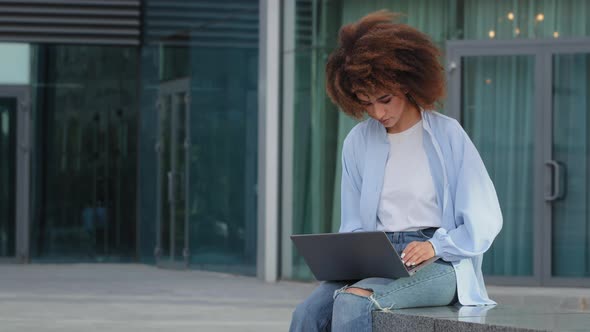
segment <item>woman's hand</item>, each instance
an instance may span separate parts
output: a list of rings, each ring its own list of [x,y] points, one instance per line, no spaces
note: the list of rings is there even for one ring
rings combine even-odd
[[[419,264],[435,256],[435,252],[432,244],[428,241],[421,242],[419,241],[415,241],[408,244],[403,252],[401,256],[403,262],[408,266],[414,266]]]

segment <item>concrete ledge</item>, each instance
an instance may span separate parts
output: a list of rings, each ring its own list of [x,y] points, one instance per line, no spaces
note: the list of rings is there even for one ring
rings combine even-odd
[[[524,287],[502,286],[487,286],[488,292],[491,298],[501,304],[509,304],[513,306],[525,307],[532,306],[539,308],[543,307],[549,310],[563,310],[583,312],[590,312],[590,288],[561,288],[539,287]]]
[[[493,331],[503,332],[514,331],[518,332],[541,331],[587,331],[590,326],[590,312],[558,309],[549,309],[543,306],[514,306],[498,305],[500,306],[476,307],[461,307],[457,306],[422,308],[416,308],[373,313],[373,331],[383,332],[388,331]]]
[[[373,331],[377,332],[392,331],[435,331],[435,318],[400,314],[381,312],[373,312]]]

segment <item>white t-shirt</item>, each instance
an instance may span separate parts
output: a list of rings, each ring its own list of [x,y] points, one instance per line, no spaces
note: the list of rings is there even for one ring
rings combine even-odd
[[[441,227],[441,218],[437,202],[435,189],[426,153],[423,146],[423,132],[422,119],[417,124],[402,132],[393,134],[387,133],[390,145],[390,149],[385,172],[384,181],[377,213],[378,219],[377,230],[389,232],[413,231],[430,227]]]

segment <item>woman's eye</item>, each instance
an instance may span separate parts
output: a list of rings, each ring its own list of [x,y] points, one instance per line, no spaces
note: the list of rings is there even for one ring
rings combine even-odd
[[[391,98],[388,99],[384,100],[383,99],[382,103],[386,104],[390,102],[391,100]]]

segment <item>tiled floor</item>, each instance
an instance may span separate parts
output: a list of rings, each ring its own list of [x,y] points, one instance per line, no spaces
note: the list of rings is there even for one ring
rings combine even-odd
[[[28,265],[0,264],[0,331],[159,331],[164,329],[178,331],[287,331],[294,306],[308,296],[317,284],[283,281],[272,284],[262,282],[255,278],[191,270],[187,271],[165,270],[141,264],[82,264],[60,265],[32,264]],[[555,330],[590,331],[589,309],[590,289],[503,287],[487,287],[491,297],[501,303],[498,307],[485,311],[468,307],[458,309],[449,307],[425,309],[409,309],[399,313],[418,314],[452,320]]]
[[[133,264],[117,265],[111,264],[79,265],[33,265],[0,265],[0,331],[167,331],[286,331],[295,305],[310,293],[315,285],[307,283],[284,282],[268,284],[253,278],[197,271],[162,270],[151,266]]]

